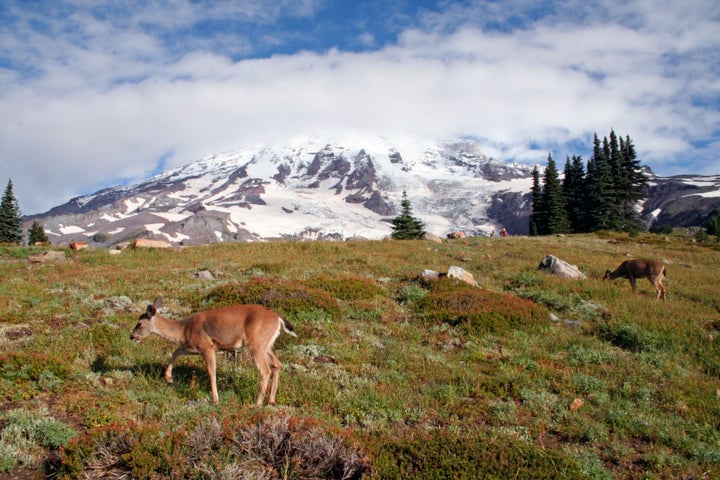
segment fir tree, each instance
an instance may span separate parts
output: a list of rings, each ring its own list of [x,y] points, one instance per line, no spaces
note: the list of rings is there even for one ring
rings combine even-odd
[[[45,243],[49,241],[44,229],[45,228],[36,221],[34,221],[28,231],[28,244],[33,245],[38,242]]]
[[[716,236],[717,240],[720,241],[720,210],[718,212],[710,217],[706,226],[706,231],[708,235],[712,235]]]
[[[12,181],[9,179],[0,205],[0,242],[14,243],[21,244],[23,240],[22,221],[19,205],[17,200],[14,195]]]
[[[529,234],[535,236],[541,234],[542,227],[545,223],[545,217],[542,208],[542,189],[540,183],[540,178],[537,166],[535,166],[532,171],[532,177],[533,181],[532,188],[532,211],[529,220]]]
[[[624,180],[620,190],[621,192],[620,198],[622,230],[629,231],[640,229],[641,224],[636,206],[647,196],[647,176],[643,173],[641,164],[638,160],[633,143],[628,135],[624,140],[620,137],[621,172]]]
[[[544,234],[570,233],[570,225],[568,219],[565,200],[562,191],[558,172],[554,160],[549,153],[543,181],[542,202],[542,208],[545,213],[545,228],[542,229]]]
[[[421,238],[424,232],[424,224],[419,220],[413,217],[411,204],[405,191],[403,190],[401,204],[401,213],[392,220],[392,232],[391,237],[394,239],[398,239],[402,240],[407,239],[417,239]]]
[[[601,230],[634,231],[641,228],[638,205],[647,195],[647,177],[637,159],[634,146],[629,137],[619,138],[612,129],[610,135],[602,140],[595,133],[593,141],[593,153],[586,172],[581,156],[566,158],[563,180],[560,187],[561,200],[557,200],[557,171],[552,157],[548,155],[548,167],[541,187],[537,168],[533,172],[533,201],[529,224],[530,235],[540,235],[570,231],[576,233]],[[558,205],[564,205],[566,219],[558,209]]]
[[[623,161],[617,136],[612,128],[608,138],[603,139],[606,146],[607,156],[606,156],[612,180],[612,189],[605,194],[610,195],[607,214],[608,218],[607,222],[610,229],[618,231],[624,231],[624,225],[623,216],[624,193],[629,190],[629,180],[623,166]]]
[[[588,231],[594,231],[612,228],[610,221],[615,196],[612,173],[608,160],[610,153],[607,140],[602,147],[597,134],[595,134],[593,145],[593,155],[587,166],[586,187],[587,223]]]
[[[569,157],[566,161],[562,186],[562,190],[566,205],[566,209],[571,231],[574,233],[579,233],[587,231],[587,224],[585,212],[586,208],[585,197],[585,170],[583,161],[581,156],[573,155],[571,164]]]

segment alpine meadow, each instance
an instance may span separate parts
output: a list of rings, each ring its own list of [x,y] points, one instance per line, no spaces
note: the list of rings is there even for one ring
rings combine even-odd
[[[105,249],[63,250],[59,261],[31,262],[42,248],[7,245],[1,248],[0,337],[0,478],[586,478],[713,478],[720,475],[720,331],[718,285],[720,258],[715,240],[703,243],[678,231],[670,235],[605,233],[542,237],[471,238],[445,241],[251,242],[170,249],[129,249],[112,256]],[[164,296],[163,316],[178,320],[194,312],[237,303],[257,303],[270,307],[294,324],[298,338],[281,334],[274,349],[283,366],[277,406],[253,407],[260,377],[247,352],[234,359],[218,353],[217,379],[220,402],[214,405],[202,357],[180,357],[174,369],[175,384],[168,385],[162,375],[176,345],[154,336],[137,345],[129,336],[138,318],[157,295]],[[630,257],[660,260],[667,266],[667,302],[658,301],[650,283],[640,281],[635,295],[626,280],[602,281],[604,272]],[[553,254],[578,267],[589,278],[569,281],[537,270],[544,254]],[[450,279],[422,280],[422,269],[445,270],[456,265],[475,275],[477,286]]]

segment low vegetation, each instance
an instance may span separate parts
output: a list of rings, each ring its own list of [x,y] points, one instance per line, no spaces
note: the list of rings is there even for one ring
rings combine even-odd
[[[684,235],[600,234],[557,237],[468,238],[438,243],[421,241],[279,242],[215,245],[174,250],[135,250],[112,256],[101,250],[67,251],[65,262],[30,263],[27,258],[43,248],[0,245],[0,478],[159,478],[496,479],[519,478],[613,479],[618,478],[693,479],[720,478],[720,257],[716,242],[701,243]],[[175,346],[155,336],[138,345],[128,337],[140,314],[159,293],[165,299],[164,316],[178,319],[194,311],[235,303],[259,303],[274,308],[293,323],[299,338],[280,335],[275,350],[284,365],[277,407],[253,408],[259,377],[247,354],[237,360],[220,354],[218,372],[219,405],[213,404],[202,358],[182,356],[175,369],[175,383],[167,386],[162,374]],[[657,259],[667,264],[667,302],[656,301],[653,286],[642,280],[633,296],[628,280],[602,281],[604,271],[631,257]],[[589,278],[567,281],[536,270],[546,253],[578,266]],[[433,282],[421,279],[422,269],[444,272],[453,264],[474,274],[478,287],[444,278]],[[204,281],[193,274],[208,269],[214,279]]]

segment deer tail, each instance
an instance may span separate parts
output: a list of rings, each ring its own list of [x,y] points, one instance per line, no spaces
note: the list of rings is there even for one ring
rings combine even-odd
[[[294,337],[297,337],[297,334],[295,332],[293,325],[288,321],[281,317],[280,316],[280,320],[282,328],[286,333]]]

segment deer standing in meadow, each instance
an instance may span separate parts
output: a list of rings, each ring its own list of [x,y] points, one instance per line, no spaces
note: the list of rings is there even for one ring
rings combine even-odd
[[[666,268],[661,262],[641,259],[635,259],[633,260],[627,260],[621,263],[619,267],[612,272],[609,268],[605,274],[604,279],[614,280],[618,278],[625,278],[629,279],[633,293],[637,292],[637,278],[647,278],[657,291],[657,298],[666,300],[666,291],[662,284],[662,280],[666,275]]]
[[[131,339],[139,342],[150,334],[156,334],[180,346],[172,355],[164,377],[169,384],[173,383],[172,372],[175,361],[179,356],[199,354],[204,358],[210,380],[213,400],[216,404],[219,400],[216,377],[216,351],[238,351],[244,344],[248,347],[260,373],[261,381],[256,406],[262,406],[271,378],[272,380],[268,404],[275,404],[280,370],[282,366],[272,350],[274,342],[282,331],[297,338],[293,326],[274,311],[260,305],[236,305],[195,313],[180,321],[173,321],[158,314],[157,310],[162,307],[162,297],[158,296],[140,317],[137,324],[131,334]]]

